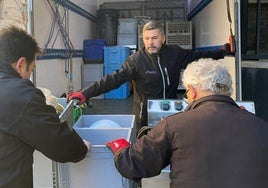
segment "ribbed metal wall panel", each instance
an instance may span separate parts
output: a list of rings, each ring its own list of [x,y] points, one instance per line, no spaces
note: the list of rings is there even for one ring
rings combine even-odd
[[[104,2],[101,6],[100,4],[100,9],[116,9],[120,11],[120,17],[122,18],[126,17],[124,18],[139,16],[147,16],[157,20],[186,20],[187,18],[187,0],[152,0],[148,1],[143,1],[121,2]]]

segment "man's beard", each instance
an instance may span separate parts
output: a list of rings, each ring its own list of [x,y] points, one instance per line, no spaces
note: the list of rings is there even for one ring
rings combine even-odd
[[[154,46],[151,46],[146,49],[148,52],[148,53],[153,54],[158,54],[160,51],[160,49]]]

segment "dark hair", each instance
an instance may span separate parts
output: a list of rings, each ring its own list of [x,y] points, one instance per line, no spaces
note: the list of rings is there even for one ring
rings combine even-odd
[[[0,31],[0,63],[3,64],[11,64],[17,61],[18,61],[19,58],[24,57],[26,58],[27,66],[31,65],[30,64],[35,58],[38,53],[41,53],[41,49],[38,45],[35,39],[24,30],[13,26],[11,27],[5,28]]]

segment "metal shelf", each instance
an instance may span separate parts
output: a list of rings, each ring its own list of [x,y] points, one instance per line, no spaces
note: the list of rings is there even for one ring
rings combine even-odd
[[[71,53],[73,58],[78,57],[83,57],[84,53],[84,51],[82,50],[78,50],[68,51],[65,49],[46,49],[42,55],[38,56],[37,55],[37,60],[54,59],[66,59],[70,58],[70,55]]]
[[[53,0],[54,2],[59,4],[69,9],[70,10],[71,10],[80,15],[94,22],[98,21],[97,20],[97,18],[93,15],[88,12],[75,4],[68,0]]]

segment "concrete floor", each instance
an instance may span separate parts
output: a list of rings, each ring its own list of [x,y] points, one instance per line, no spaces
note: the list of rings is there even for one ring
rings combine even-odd
[[[133,95],[131,94],[125,99],[92,99],[89,101],[89,105],[86,111],[86,114],[134,114],[132,113]]]
[[[93,99],[89,100],[89,105],[86,111],[86,114],[133,114],[132,110],[133,102],[133,94],[131,94],[125,99]],[[178,92],[178,98],[182,98],[183,94],[184,94],[185,90],[181,90],[179,91]]]

